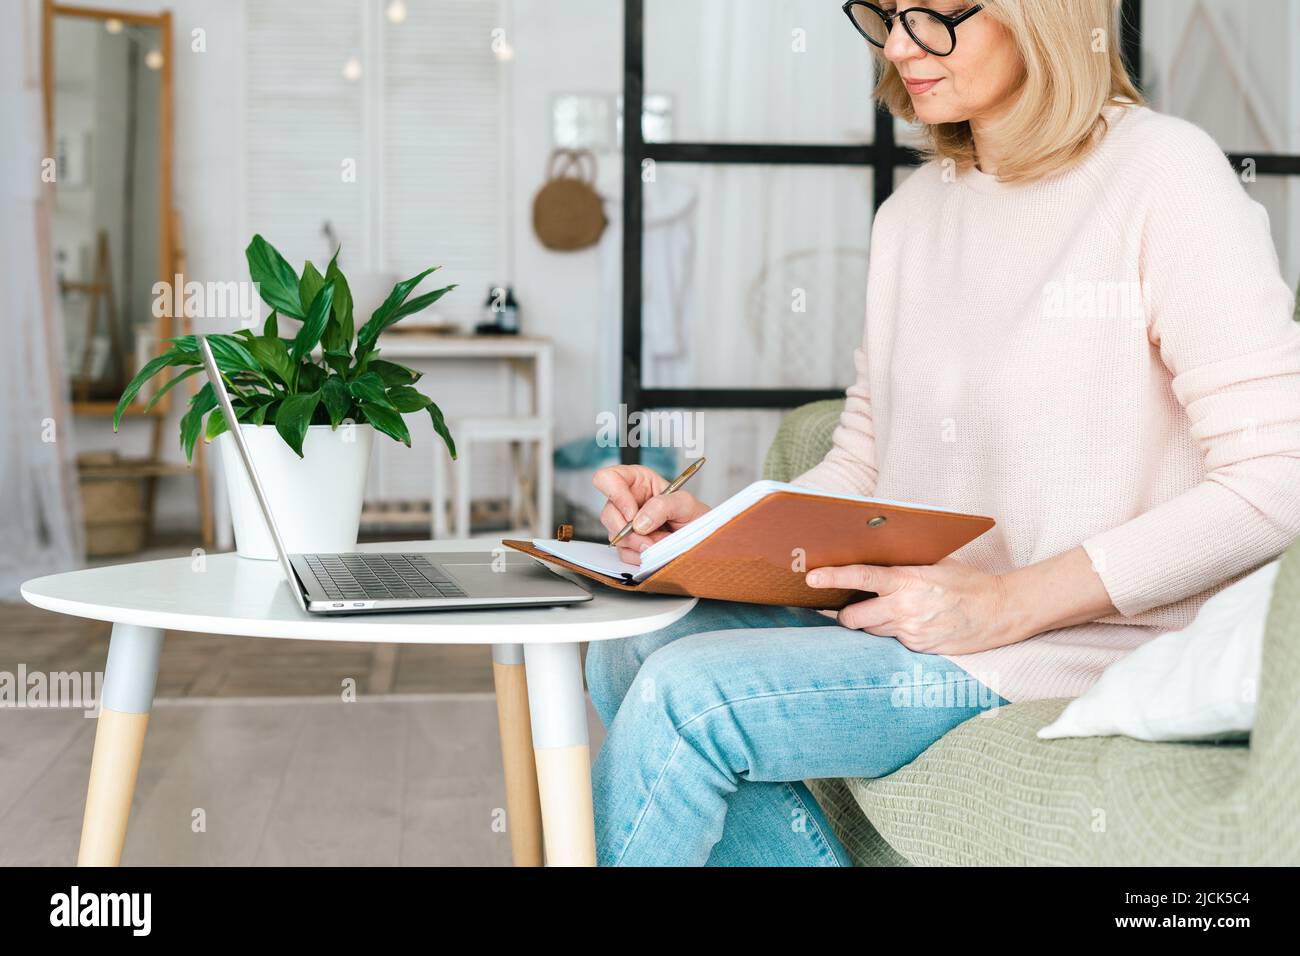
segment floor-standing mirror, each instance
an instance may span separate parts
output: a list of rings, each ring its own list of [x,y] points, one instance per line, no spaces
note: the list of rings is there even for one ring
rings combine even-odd
[[[171,279],[170,16],[109,13],[51,3],[47,5],[49,118],[56,175],[54,233],[57,271],[65,326],[65,364],[78,414],[111,409],[135,369],[155,353],[160,340],[171,334],[171,316],[154,316],[154,284]]]
[[[47,135],[55,170],[54,234],[55,264],[64,327],[64,361],[74,416],[110,417],[125,386],[139,368],[159,352],[165,339],[180,332],[169,296],[158,298],[156,283],[171,283],[177,268],[172,198],[172,69],[170,13],[144,14],[90,9],[46,1],[44,7],[44,71]],[[149,431],[147,453],[138,455],[139,441],[124,440],[120,446],[138,449],[131,458],[114,446],[84,451],[78,458],[90,553],[128,553],[141,547],[150,530],[157,478],[186,469],[162,460],[163,427],[172,394],[145,411],[154,389],[148,389],[134,403],[122,427]]]

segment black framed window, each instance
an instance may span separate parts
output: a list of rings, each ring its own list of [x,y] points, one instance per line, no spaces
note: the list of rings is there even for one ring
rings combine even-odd
[[[815,42],[824,43],[831,29],[864,70],[856,100],[846,96],[849,115],[860,101],[862,114],[846,116],[837,126],[786,110],[779,129],[762,115],[689,115],[679,97],[672,142],[648,142],[635,122],[623,126],[624,193],[622,401],[627,409],[787,409],[818,398],[840,397],[852,371],[850,352],[860,338],[871,215],[894,190],[894,169],[914,166],[921,160],[916,150],[896,141],[894,118],[871,103],[871,63],[834,3],[817,13]],[[853,331],[848,344],[838,328],[808,354],[802,381],[759,384],[763,363],[747,352],[707,379],[687,373],[671,385],[657,366],[648,341],[653,334],[643,323],[647,290],[644,253],[647,161],[682,183],[698,185],[699,204],[707,217],[709,203],[744,203],[748,197],[770,199],[788,185],[805,203],[812,194],[820,204],[807,218],[834,216],[825,190],[808,189],[811,178],[838,192],[844,230],[829,234],[815,258],[796,237],[786,246],[768,244],[752,272],[732,288],[710,289],[698,299],[703,310],[716,310],[718,301],[730,302],[747,315],[736,320],[737,333],[749,332],[750,319],[808,275],[818,292],[834,289],[835,303],[824,311],[843,311]],[[647,71],[647,7],[659,6],[666,20],[687,10],[670,9],[675,0],[625,0],[625,116],[640,116],[647,91],[659,92],[655,64]],[[783,328],[772,335],[788,341],[758,342],[757,349],[799,348],[800,337]],[[752,64],[727,62],[732,81],[743,85],[758,76]],[[800,43],[796,28],[792,37],[755,35],[757,44]],[[779,133],[786,142],[754,141],[753,133]],[[833,375],[825,357],[828,352],[845,360]],[[702,257],[727,254],[720,244],[702,251]],[[675,42],[697,42],[683,25]],[[666,23],[651,24],[651,39],[663,35]],[[624,461],[637,461],[637,448],[624,448]],[[848,216],[843,208],[855,202],[863,214]],[[717,281],[715,276],[695,276],[697,284]],[[764,281],[769,273],[779,274],[779,280]],[[828,56],[824,45],[813,55]]]
[[[673,124],[680,139],[646,142],[640,123],[623,123],[623,176],[622,401],[627,409],[781,410],[819,399],[842,397],[847,378],[828,385],[819,372],[810,373],[805,382],[766,387],[725,374],[667,384],[646,356],[644,245],[645,164],[697,177],[710,168],[761,168],[759,192],[771,187],[762,185],[796,177],[798,170],[831,172],[833,168],[853,170],[870,185],[844,201],[866,203],[869,210],[878,209],[910,169],[921,162],[906,129],[884,110],[876,107],[872,128],[857,137],[824,137],[846,141],[812,141],[819,130],[815,123],[794,131],[787,142],[754,141],[745,134],[773,128],[771,123],[712,124],[678,115]],[[647,9],[674,0],[625,0],[624,95],[627,116],[642,116],[647,90]],[[1255,178],[1245,184],[1266,204],[1277,189],[1278,177],[1300,177],[1300,155],[1257,150],[1227,153],[1232,162]],[[1142,0],[1123,0],[1121,23],[1123,56],[1140,89],[1143,85]],[[858,242],[845,244],[848,256],[867,246],[870,223]],[[836,3],[828,3],[824,14],[828,19],[843,20]],[[638,448],[623,448],[623,461],[636,462]],[[715,69],[736,72],[737,64],[724,60]],[[709,139],[689,138],[699,132],[715,134]],[[679,36],[687,36],[689,26],[678,26]]]

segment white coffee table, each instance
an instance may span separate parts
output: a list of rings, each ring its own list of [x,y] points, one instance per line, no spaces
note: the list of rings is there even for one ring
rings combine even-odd
[[[497,609],[326,617],[303,613],[286,586],[278,564],[222,554],[128,564],[36,578],[22,585],[22,596],[34,606],[73,616],[113,623],[78,857],[78,865],[117,865],[120,860],[153,697],[164,630],[269,638],[341,642],[491,644],[507,796],[508,826],[515,865],[541,865],[543,844],[548,865],[594,865],[595,854],[588,739],[579,643],[642,634],[663,627],[688,613],[696,599],[624,593],[594,585],[593,601],[568,607]],[[491,551],[502,546],[490,540],[362,544],[360,551]]]

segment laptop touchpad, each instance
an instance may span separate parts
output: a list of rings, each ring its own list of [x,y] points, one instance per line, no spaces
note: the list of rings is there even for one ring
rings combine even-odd
[[[555,597],[575,593],[579,588],[563,577],[551,572],[524,556],[524,562],[511,561],[498,563],[495,568],[492,562],[462,563],[440,562],[442,567],[458,581],[467,594],[475,597],[497,595],[511,597]]]

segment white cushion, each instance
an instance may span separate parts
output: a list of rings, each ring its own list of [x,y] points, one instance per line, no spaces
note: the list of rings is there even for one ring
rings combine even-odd
[[[1218,739],[1247,736],[1253,726],[1266,617],[1280,561],[1272,561],[1207,600],[1189,627],[1157,637],[1106,669],[1095,685],[1067,707],[1054,723],[1037,731],[1040,739],[1120,735],[1151,741]]]

